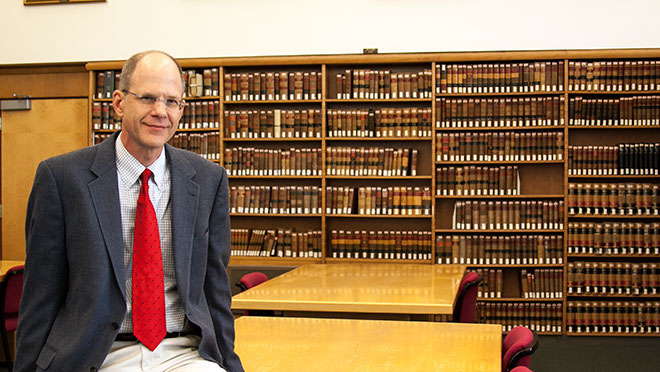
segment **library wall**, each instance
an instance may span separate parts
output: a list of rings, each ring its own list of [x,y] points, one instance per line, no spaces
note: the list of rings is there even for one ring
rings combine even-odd
[[[453,51],[534,50],[561,49],[624,48],[650,48],[660,46],[660,35],[656,27],[660,3],[653,0],[633,0],[625,2],[605,0],[527,2],[522,0],[501,0],[439,1],[417,0],[406,1],[340,0],[331,2],[282,0],[275,3],[265,0],[241,1],[150,1],[108,0],[102,3],[26,6],[19,0],[1,2],[0,43],[3,51],[0,55],[0,64],[76,61],[121,60],[142,49],[165,49],[177,58],[241,56],[298,55],[361,53],[363,48],[378,48],[381,53]]]

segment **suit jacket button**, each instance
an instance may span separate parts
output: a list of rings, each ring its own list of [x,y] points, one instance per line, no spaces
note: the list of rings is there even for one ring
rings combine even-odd
[[[90,370],[90,372],[96,372],[99,370],[97,368],[93,367],[91,367]]]
[[[111,327],[114,331],[115,330],[119,329],[119,325],[117,323],[113,322],[112,324],[111,322]]]

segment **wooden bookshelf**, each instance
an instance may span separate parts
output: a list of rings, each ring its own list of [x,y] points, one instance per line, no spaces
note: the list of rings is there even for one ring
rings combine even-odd
[[[575,102],[596,102],[610,100],[648,100],[660,95],[660,86],[609,91],[595,90],[575,85],[575,64],[597,62],[607,67],[607,62],[660,61],[660,49],[621,49],[617,50],[563,50],[549,51],[428,53],[180,59],[183,71],[217,69],[217,93],[186,97],[186,101],[217,104],[217,127],[180,129],[177,133],[206,139],[194,149],[221,165],[226,164],[225,150],[234,148],[277,149],[317,149],[321,152],[320,175],[229,175],[230,186],[259,187],[307,186],[319,188],[320,213],[232,213],[232,229],[292,229],[300,233],[316,231],[321,235],[320,257],[264,256],[231,256],[231,266],[295,266],[312,263],[357,262],[382,262],[442,264],[435,241],[442,236],[510,238],[535,236],[561,242],[560,253],[553,263],[467,264],[474,269],[503,270],[504,297],[500,298],[479,298],[480,304],[519,304],[522,309],[552,304],[552,325],[534,325],[541,334],[585,335],[585,332],[567,332],[567,307],[569,301],[589,301],[594,296],[568,297],[566,271],[569,263],[578,261],[660,263],[659,254],[603,255],[568,253],[569,223],[655,223],[659,217],[654,215],[568,214],[568,184],[573,183],[635,183],[660,184],[658,175],[569,175],[569,146],[614,146],[620,143],[660,143],[660,113],[656,111],[650,122],[621,123],[617,126],[574,124]],[[520,202],[561,203],[560,223],[533,227],[457,229],[454,225],[456,205],[467,201],[477,203]],[[431,237],[430,256],[416,259],[388,258],[363,258],[356,253],[349,258],[333,258],[332,231],[386,233],[391,231],[428,233]],[[438,149],[442,147],[439,134],[447,133],[469,141],[506,135],[534,138],[551,135],[561,139],[550,153],[558,158],[532,160],[525,155],[537,150],[546,151],[546,144],[521,142],[516,147],[523,155],[499,159],[443,160]],[[339,147],[353,149],[413,149],[417,151],[416,175],[378,174],[352,175],[332,174],[331,168],[345,166],[355,169],[355,159],[341,165],[332,163],[331,150]],[[442,168],[482,168],[517,167],[516,193],[472,194],[444,194],[440,189]],[[358,193],[362,187],[381,191],[397,188],[430,189],[430,214],[396,215],[392,214],[358,213]],[[560,269],[561,298],[523,298],[520,275],[525,270],[533,270]],[[90,93],[89,120],[90,144],[112,133],[116,128],[96,124],[94,105],[109,104],[110,99],[96,97],[97,72],[119,71],[124,61],[88,63]],[[242,95],[240,79],[254,85],[255,76],[286,73],[288,97],[282,100],[263,92],[251,97]],[[469,78],[473,85],[461,87],[452,82],[452,92],[442,90],[442,70],[456,66],[456,70],[486,71],[482,82],[504,81],[492,90],[475,85],[475,75]],[[386,76],[403,77],[403,87],[416,85],[406,81],[406,74],[420,78],[416,95],[385,95]],[[352,212],[326,210],[333,188],[354,188]],[[379,126],[367,116],[386,109],[431,113],[429,118],[418,113],[417,119],[384,119]],[[258,112],[258,120],[251,117],[250,127],[239,130],[224,112],[245,113]],[[346,76],[361,73],[376,80],[358,80],[355,88],[364,86],[364,94],[344,92]],[[517,112],[503,110],[501,120],[480,105],[517,108]],[[488,65],[501,67],[502,75],[489,81]],[[517,69],[523,81],[507,80],[507,68]],[[338,127],[331,113],[351,112]],[[468,111],[451,114],[452,102],[460,102]],[[604,300],[633,301],[637,297],[608,295]],[[316,95],[305,95],[305,87],[312,88],[312,76],[316,76]],[[589,335],[632,335],[625,332],[588,332]],[[403,131],[413,122],[428,132]],[[306,127],[302,122],[304,110],[315,116]],[[593,79],[595,66],[585,70],[584,79]],[[493,322],[493,315],[481,312],[483,322]],[[226,76],[235,90],[225,94]],[[302,97],[295,82],[301,75],[303,83]],[[645,302],[655,303],[657,295],[642,297]],[[278,132],[273,118],[280,114]],[[383,254],[395,248],[381,247]],[[660,329],[644,335],[660,335]],[[459,81],[468,82],[467,73]],[[605,123],[612,118],[600,117]]]

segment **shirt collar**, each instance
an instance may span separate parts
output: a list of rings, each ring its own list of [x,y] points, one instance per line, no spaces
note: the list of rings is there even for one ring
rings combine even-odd
[[[118,137],[115,142],[116,160],[117,169],[120,176],[125,185],[130,186],[136,183],[143,171],[147,168],[151,170],[153,174],[153,179],[157,187],[160,187],[163,183],[167,166],[166,155],[166,151],[163,150],[158,158],[149,166],[145,167],[132,155],[128,151],[123,145],[120,137]]]

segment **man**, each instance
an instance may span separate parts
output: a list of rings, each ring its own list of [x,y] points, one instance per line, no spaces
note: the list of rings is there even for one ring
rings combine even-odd
[[[224,169],[193,154],[167,145],[183,113],[183,81],[181,68],[172,57],[162,52],[152,51],[134,55],[124,64],[118,89],[113,94],[113,107],[122,120],[122,130],[98,145],[46,160],[39,165],[27,208],[25,282],[18,329],[15,372],[38,371],[218,371],[239,372],[243,369],[234,349],[234,325],[230,307],[231,297],[226,269],[230,254],[227,177]]]

